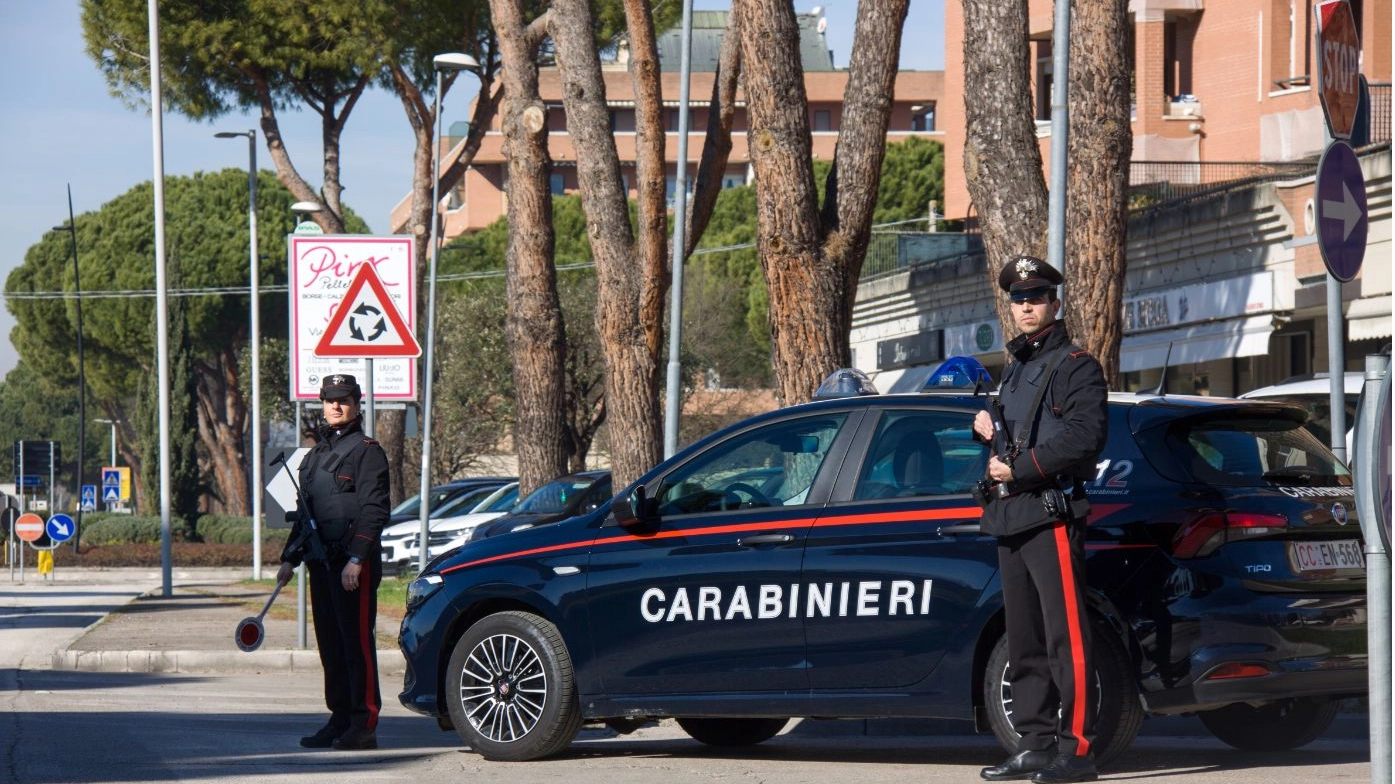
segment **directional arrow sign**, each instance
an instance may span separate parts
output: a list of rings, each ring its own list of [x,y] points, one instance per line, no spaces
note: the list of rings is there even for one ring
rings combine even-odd
[[[46,525],[46,530],[51,540],[56,543],[64,542],[74,535],[77,527],[75,521],[66,514],[59,513],[51,516]]]
[[[1324,152],[1319,162],[1315,185],[1316,234],[1321,254],[1329,272],[1340,281],[1346,282],[1355,278],[1360,269],[1365,254],[1369,224],[1366,188],[1358,157],[1346,142],[1338,140],[1332,142]]]

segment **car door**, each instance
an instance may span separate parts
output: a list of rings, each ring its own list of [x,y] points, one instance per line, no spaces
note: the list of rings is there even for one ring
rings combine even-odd
[[[612,526],[598,537],[590,563],[588,589],[594,658],[587,670],[598,677],[598,687],[610,696],[801,690],[807,688],[803,625],[789,593],[797,588],[805,537],[827,498],[848,440],[847,426],[860,415],[839,410],[767,421],[718,441],[646,483],[646,495],[657,508],[657,519],[630,530]]]
[[[848,460],[864,455],[854,471],[845,471],[828,506],[808,535],[803,574],[805,622],[811,685],[814,689],[902,687],[921,681],[933,671],[947,651],[962,643],[967,620],[977,613],[981,596],[997,570],[994,540],[978,531],[981,509],[970,493],[987,463],[989,449],[972,438],[973,410],[922,408],[885,409],[876,418],[869,416]]]

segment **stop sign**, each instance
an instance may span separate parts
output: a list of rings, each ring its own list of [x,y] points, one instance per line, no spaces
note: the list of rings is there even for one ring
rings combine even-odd
[[[1314,9],[1317,23],[1317,75],[1320,98],[1328,128],[1333,137],[1347,140],[1351,135],[1360,98],[1359,67],[1361,50],[1358,32],[1348,0],[1327,0],[1317,4]]]

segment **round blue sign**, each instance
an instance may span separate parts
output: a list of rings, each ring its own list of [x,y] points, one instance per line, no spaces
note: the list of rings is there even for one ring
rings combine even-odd
[[[1322,257],[1330,273],[1342,282],[1351,281],[1359,272],[1366,248],[1368,231],[1368,205],[1364,179],[1359,160],[1352,148],[1344,141],[1337,140],[1328,145],[1319,162],[1315,185],[1316,235]]]
[[[51,541],[58,543],[64,542],[74,536],[77,527],[74,519],[65,514],[59,513],[53,515],[47,520],[45,529]]]

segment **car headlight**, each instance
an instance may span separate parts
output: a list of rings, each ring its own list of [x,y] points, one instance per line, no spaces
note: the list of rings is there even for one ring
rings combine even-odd
[[[426,574],[412,581],[409,585],[407,590],[406,605],[408,609],[414,608],[422,603],[433,594],[440,589],[445,579],[437,574]]]

